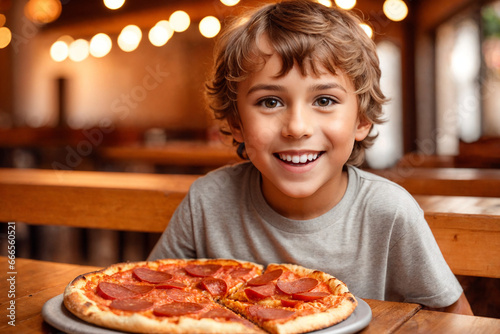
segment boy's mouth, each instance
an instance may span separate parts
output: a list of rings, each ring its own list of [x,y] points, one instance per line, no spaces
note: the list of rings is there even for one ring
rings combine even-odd
[[[322,151],[318,152],[314,152],[298,154],[284,153],[274,153],[274,156],[280,160],[288,164],[295,165],[304,165],[313,162],[319,158],[324,152],[325,151]]]

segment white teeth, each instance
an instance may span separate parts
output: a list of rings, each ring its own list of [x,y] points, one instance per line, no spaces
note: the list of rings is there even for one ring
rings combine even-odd
[[[317,153],[311,153],[307,154],[297,155],[284,154],[280,153],[279,156],[281,160],[294,163],[296,164],[299,163],[305,163],[309,161],[313,161],[317,159],[318,155]]]

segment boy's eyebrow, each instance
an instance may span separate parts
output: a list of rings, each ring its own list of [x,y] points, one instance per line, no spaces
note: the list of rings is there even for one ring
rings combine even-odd
[[[321,84],[315,85],[312,87],[312,91],[316,91],[332,89],[339,89],[347,93],[347,90],[341,85],[337,83],[328,83],[324,84]]]
[[[278,85],[259,84],[256,85],[251,87],[247,93],[247,95],[249,95],[256,91],[262,90],[277,91],[286,91],[286,88],[282,86]]]
[[[247,93],[247,95],[249,95],[256,91],[262,90],[277,91],[284,91],[288,90],[284,87],[279,85],[258,84],[252,87],[251,87]],[[347,93],[347,90],[341,85],[337,83],[326,83],[324,84],[319,84],[312,86],[311,91],[318,91],[332,89],[339,89]]]

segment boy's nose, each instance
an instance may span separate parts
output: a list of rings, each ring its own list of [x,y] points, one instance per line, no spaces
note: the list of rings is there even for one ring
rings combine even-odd
[[[283,137],[297,138],[308,137],[312,135],[312,131],[313,127],[312,122],[312,117],[305,108],[294,108],[288,110],[285,117],[282,132]]]

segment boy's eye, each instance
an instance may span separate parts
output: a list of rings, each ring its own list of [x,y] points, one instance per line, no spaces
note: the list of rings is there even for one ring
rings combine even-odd
[[[274,98],[267,98],[260,101],[259,104],[267,108],[275,108],[281,106],[281,105],[280,101]]]
[[[315,102],[315,104],[321,107],[327,107],[337,102],[332,99],[327,97],[319,97]]]

